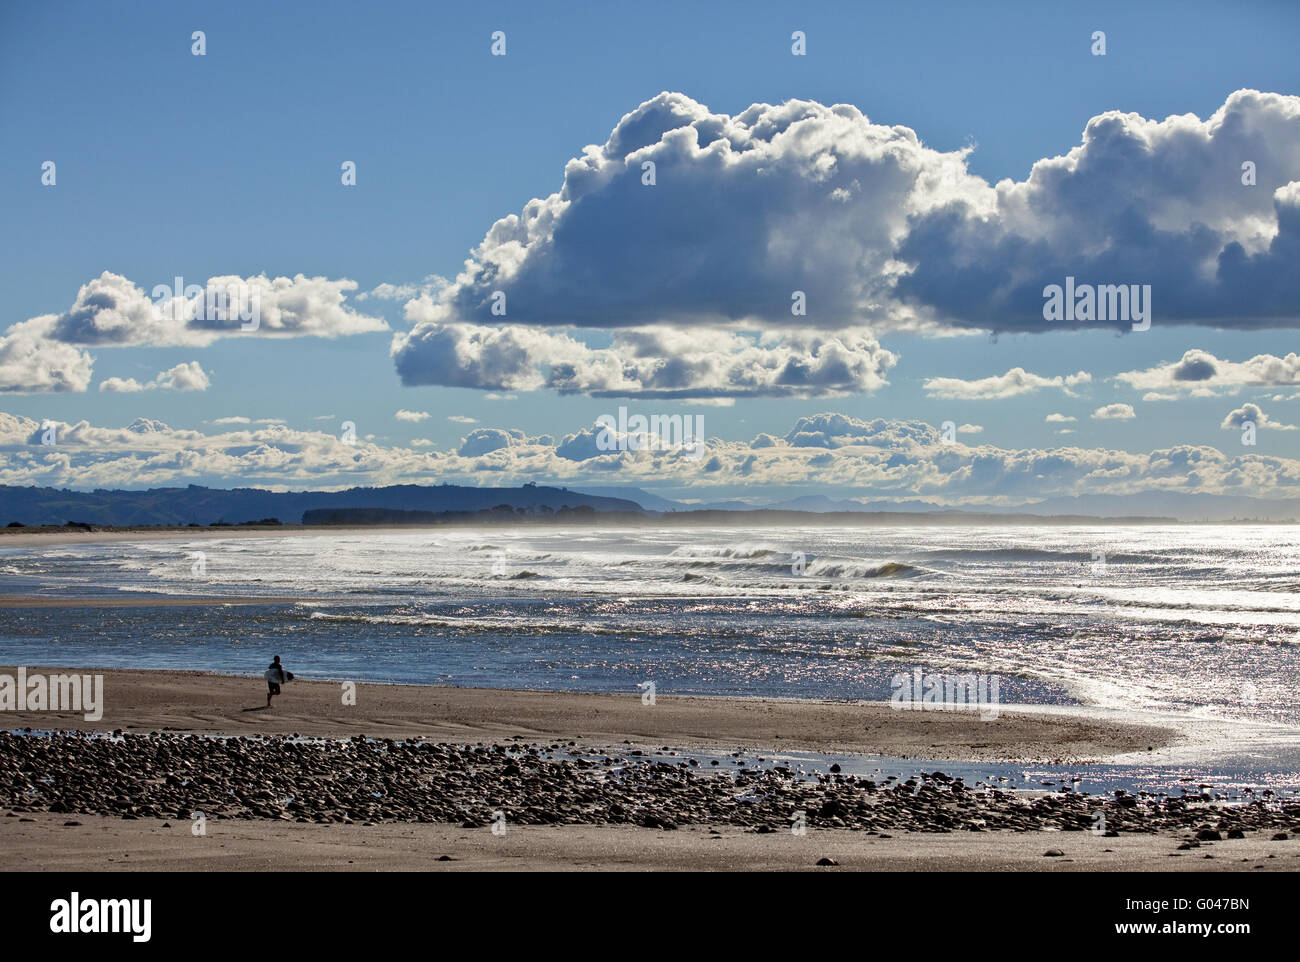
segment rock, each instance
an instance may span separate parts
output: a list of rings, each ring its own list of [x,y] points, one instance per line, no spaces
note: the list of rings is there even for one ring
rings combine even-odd
[[[875,772],[874,780],[779,765],[766,770],[732,753],[735,765],[658,761],[664,751],[608,757],[596,747],[570,750],[569,758],[555,759],[539,744],[463,745],[357,738],[295,740],[276,735],[220,739],[176,732],[126,733],[115,740],[72,733],[35,737],[0,730],[0,812],[12,817],[32,812],[156,819],[170,828],[203,811],[208,819],[273,819],[318,824],[438,823],[480,830],[491,823],[488,813],[508,806],[520,824],[644,824],[659,830],[714,825],[767,835],[787,829],[789,812],[804,811],[814,823],[889,838],[891,832],[1083,830],[1100,809],[1108,816],[1106,837],[1139,832],[1181,835],[1188,848],[1240,833],[1288,827],[1293,811],[1276,820],[1266,811],[1188,802],[1160,793],[1119,794],[1098,809],[1101,800],[1055,792],[1030,799],[981,783],[973,790],[940,772],[921,773],[899,785],[899,776]]]
[[[1059,849],[1050,849],[1044,852],[1044,857],[1064,857],[1064,852]]]
[[[1215,829],[1200,829],[1196,834],[1197,841],[1217,841],[1222,840],[1222,836],[1220,832]]]
[[[1272,836],[1272,841],[1285,841],[1289,839],[1288,833],[1284,832],[1278,832]]]
[[[828,857],[821,857],[815,864],[818,866],[839,866],[838,862]]]

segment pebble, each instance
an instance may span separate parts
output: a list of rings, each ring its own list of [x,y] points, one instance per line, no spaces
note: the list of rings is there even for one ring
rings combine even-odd
[[[420,741],[235,736],[226,738],[186,736],[179,733],[125,733],[114,739],[69,731],[40,738],[0,731],[0,806],[11,814],[39,812],[187,821],[196,810],[218,820],[270,820],[369,825],[390,822],[437,822],[484,830],[501,811],[510,825],[573,824],[630,824],[666,831],[693,825],[733,826],[762,834],[789,831],[792,814],[803,811],[807,827],[861,829],[887,840],[892,832],[1086,830],[1104,813],[1107,832],[1183,835],[1187,847],[1248,831],[1267,831],[1279,842],[1300,831],[1300,801],[1257,801],[1229,806],[1193,798],[1150,797],[1140,808],[1131,795],[1102,796],[1044,793],[1035,796],[986,786],[974,791],[939,771],[885,782],[777,768],[685,766],[648,755],[608,756],[594,749],[558,759],[544,757],[546,745],[474,746]]]

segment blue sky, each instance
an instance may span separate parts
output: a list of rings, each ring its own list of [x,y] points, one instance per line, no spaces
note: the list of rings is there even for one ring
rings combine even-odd
[[[996,336],[943,298],[938,281],[964,263],[983,277],[1029,268],[979,238],[945,262],[946,222],[913,244],[921,259],[912,305],[935,315],[928,326],[838,312],[815,329],[868,331],[854,356],[876,370],[840,390],[739,393],[726,405],[637,393],[492,388],[481,374],[447,377],[445,324],[492,326],[473,310],[472,284],[413,322],[440,335],[410,361],[428,383],[403,385],[389,345],[411,326],[400,299],[356,298],[382,284],[416,284],[432,274],[453,281],[494,222],[560,190],[568,161],[608,139],[621,118],[664,91],[682,94],[707,115],[735,117],[754,104],[854,104],[867,124],[911,128],[931,163],[969,146],[971,222],[998,180],[1027,181],[1033,163],[1077,148],[1089,119],[1117,110],[1156,122],[1189,113],[1206,122],[1239,89],[1300,96],[1300,7],[1290,3],[1094,5],[1066,11],[1012,3],[991,11],[961,2],[905,5],[685,4],[314,4],[309,8],[233,3],[9,4],[0,13],[0,273],[7,296],[5,326],[71,311],[80,288],[107,271],[139,287],[225,275],[353,280],[341,306],[391,328],[326,338],[333,320],[282,338],[226,337],[202,345],[131,336],[129,347],[63,339],[94,358],[88,383],[34,391],[19,372],[0,399],[10,419],[2,481],[84,487],[189,483],[310,486],[420,478],[602,480],[712,495],[784,487],[961,498],[1033,497],[1021,482],[961,487],[794,463],[758,477],[738,471],[743,451],[704,474],[593,463],[570,475],[532,442],[577,433],[622,403],[652,413],[703,413],[709,435],[737,445],[767,433],[783,439],[801,418],[834,411],[853,419],[980,425],[959,442],[1005,452],[1049,451],[1063,445],[1144,455],[1174,445],[1214,448],[1233,459],[1205,489],[1274,495],[1293,480],[1300,442],[1300,387],[1287,375],[1226,374],[1228,365],[1292,355],[1300,309],[1290,287],[1238,313],[1227,292],[1172,294],[1174,241],[1152,262],[1110,279],[1087,249],[1105,234],[1123,265],[1136,263],[1123,211],[1078,236],[1080,270],[1100,282],[1153,283],[1155,324],[1143,333],[1013,324]],[[1152,184],[1121,169],[1115,194],[1175,236],[1214,216],[1219,246],[1268,225],[1269,195],[1299,178],[1288,103],[1240,106],[1276,159],[1259,173],[1263,206],[1231,223],[1236,161],[1211,190],[1194,181]],[[583,311],[578,276],[614,277],[611,249],[636,243],[636,231],[599,233],[633,216],[613,202],[604,216],[569,220],[568,240],[514,290],[562,290],[549,309]],[[657,304],[652,294],[682,279],[681,266],[653,275],[673,255],[648,246],[649,295],[622,306],[623,284],[591,300],[634,311],[637,329],[653,330],[671,310],[687,310],[669,326],[680,332],[723,329],[701,277],[682,283],[681,302]],[[1224,377],[1163,402],[1112,378],[1177,362],[1190,350],[1214,357]],[[1092,380],[1071,390],[1050,386],[1002,399],[943,397],[927,380],[999,378],[1015,368],[1046,379],[1087,372]],[[293,459],[316,442],[291,432],[337,432],[346,419],[376,451],[361,468],[320,449],[309,464]],[[514,429],[489,463],[417,461],[388,452],[453,452],[472,429]],[[100,390],[111,377],[147,385],[162,372],[197,361],[207,377],[206,390]],[[763,206],[747,185],[721,179],[701,195],[718,198],[717,223]],[[1104,466],[1078,459],[1041,494],[1109,489]],[[571,325],[506,317],[608,351],[615,331],[590,319]],[[1094,179],[1035,208],[1107,209],[1106,179]],[[860,280],[826,270],[813,300],[865,304]],[[249,432],[218,443],[137,430],[140,448],[119,432],[139,417],[182,433]],[[31,421],[66,424],[64,459],[31,443]],[[1285,261],[1245,242],[1260,265],[1239,284],[1257,290]],[[1265,425],[1250,450],[1222,423],[1241,411]],[[775,311],[729,327],[756,336],[783,330]],[[787,209],[767,240],[804,250]],[[1132,486],[1184,482],[1127,465]],[[670,211],[679,196],[668,179],[645,195]],[[1163,172],[1183,169],[1178,137],[1170,137]],[[554,364],[557,340],[532,348],[531,361]],[[1110,404],[1130,404],[1133,418],[1093,418]],[[714,286],[748,290],[743,265]],[[1014,312],[1018,301],[991,302],[976,283],[968,298]],[[269,426],[213,424],[228,417],[283,420]],[[288,452],[287,462],[243,457],[257,448]],[[1053,265],[1072,264],[1057,224]],[[342,161],[357,163],[357,186],[340,185]],[[494,30],[506,32],[507,56],[490,55]],[[709,243],[720,253],[735,240],[721,226]],[[805,31],[807,55],[791,55],[792,31]],[[1091,55],[1093,31],[1106,31],[1106,56]],[[206,32],[206,55],[191,55],[192,31]],[[43,162],[57,163],[57,185],[41,184]],[[428,413],[422,421],[395,420],[396,410]],[[1238,456],[1286,459],[1261,467]],[[860,224],[872,217],[867,183]],[[1188,320],[1202,302],[1211,316]]]

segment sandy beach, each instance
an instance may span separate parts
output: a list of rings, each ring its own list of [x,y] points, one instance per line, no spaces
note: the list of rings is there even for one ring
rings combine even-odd
[[[0,870],[209,871],[324,870],[760,870],[854,871],[1296,870],[1300,839],[1273,831],[1288,822],[1243,822],[1248,831],[1197,843],[1197,823],[1211,811],[1182,811],[1161,830],[1101,834],[1081,829],[1101,800],[1040,794],[1031,806],[1006,795],[982,814],[1007,830],[953,831],[945,811],[979,814],[983,803],[939,776],[916,789],[824,777],[809,799],[777,803],[809,806],[814,813],[844,815],[799,834],[763,826],[763,817],[732,813],[723,791],[720,817],[674,823],[599,824],[605,817],[586,812],[597,824],[513,824],[499,836],[483,818],[463,822],[348,801],[334,811],[270,802],[293,788],[256,792],[261,776],[252,773],[250,809],[209,811],[200,835],[179,800],[139,808],[129,786],[180,785],[172,772],[230,772],[229,760],[183,761],[184,751],[210,751],[185,734],[261,735],[274,740],[227,743],[242,774],[267,751],[284,752],[266,769],[274,779],[327,742],[273,741],[280,735],[349,740],[328,768],[325,782],[286,782],[315,797],[315,783],[337,793],[340,777],[373,803],[371,779],[392,768],[394,750],[418,766],[432,749],[434,772],[471,761],[456,789],[488,799],[538,782],[529,772],[556,771],[550,753],[556,744],[637,755],[637,746],[721,751],[782,749],[974,760],[1091,759],[1175,741],[1173,731],[1059,715],[1004,714],[994,722],[960,714],[900,712],[883,705],[760,699],[662,697],[649,707],[634,692],[624,696],[360,684],[355,706],[342,706],[340,682],[294,681],[271,710],[265,710],[262,679],[185,673],[107,671],[104,717],[93,724],[72,713],[10,713],[4,729],[122,730],[127,743],[75,738],[68,746],[93,752],[163,745],[160,765],[97,758],[68,766],[66,749],[55,749],[54,779],[75,786],[49,809],[11,801],[0,815]],[[695,794],[715,776],[764,790],[763,776],[687,772],[653,777],[619,799]],[[48,784],[48,778],[8,753],[22,744],[42,752],[50,742],[12,739],[0,746],[0,764]],[[563,773],[547,789],[560,795],[520,800],[521,811],[549,821],[549,798],[570,798]],[[868,818],[904,818],[903,823],[856,822],[842,803],[874,798]],[[914,824],[909,806],[945,820],[920,831],[892,828]],[[443,797],[414,769],[399,784]],[[123,814],[105,814],[94,807],[115,794]],[[102,793],[91,805],[77,785]],[[504,790],[501,772],[523,778]],[[438,746],[479,744],[486,748],[450,750]],[[786,782],[775,791],[804,791]],[[398,792],[393,805],[411,801]]]
[[[1300,840],[1273,842],[1267,836],[1203,844],[1195,850],[1179,850],[1180,840],[1160,835],[1095,836],[1088,832],[902,833],[885,839],[852,831],[811,829],[802,837],[787,832],[759,835],[729,827],[689,826],[669,833],[635,826],[523,826],[496,837],[489,829],[430,824],[310,825],[281,822],[207,822],[205,835],[195,836],[188,821],[153,819],[127,822],[113,817],[37,814],[0,820],[0,871],[582,871],[1015,871],[1019,872],[1130,871],[1192,872],[1300,870]],[[837,866],[818,866],[820,859],[831,859]]]
[[[1081,762],[1175,743],[1178,735],[1170,729],[1114,723],[1060,714],[1019,714],[1004,710],[996,720],[981,720],[977,713],[896,711],[887,704],[780,699],[658,696],[653,706],[643,705],[639,692],[617,695],[357,683],[355,705],[344,705],[342,681],[295,680],[267,710],[264,679],[173,672],[104,670],[104,716],[94,723],[73,712],[5,712],[4,728],[194,732],[210,734],[298,734],[323,737],[421,738],[461,743],[521,738],[531,741],[581,741],[589,745],[691,748],[834,752],[989,761]],[[71,670],[28,666],[28,674]],[[16,667],[7,666],[0,673],[16,674]]]
[[[823,775],[814,787],[741,771],[669,769],[677,752],[859,754],[953,762],[1079,764],[1180,744],[1177,730],[1062,712],[1001,710],[996,720],[973,713],[899,711],[877,702],[659,695],[651,706],[638,693],[602,694],[357,683],[354,705],[344,698],[346,679],[295,679],[268,710],[261,676],[27,666],[27,674],[78,671],[104,675],[103,716],[92,723],[76,712],[4,712],[0,729],[123,733],[135,754],[111,759],[94,754],[108,743],[75,739],[43,756],[14,756],[15,744],[46,749],[46,739],[0,743],[0,767],[26,774],[28,786],[63,785],[51,802],[32,804],[21,790],[0,805],[0,870],[368,871],[381,870],[520,871],[544,870],[931,871],[940,870],[1293,871],[1300,867],[1293,813],[1220,817],[1210,808],[1170,808],[1145,828],[1117,798],[969,792],[938,773],[915,787]],[[565,750],[646,769],[646,780],[608,792],[556,765]],[[203,598],[50,599],[9,595],[0,607],[214,604]],[[237,747],[185,757],[185,735],[260,736]],[[177,772],[219,773],[205,801],[173,793]],[[507,832],[493,835],[486,812],[516,802]],[[791,833],[786,810],[803,807],[813,814],[805,835]],[[762,810],[735,810],[728,791],[762,794]],[[1086,830],[1103,804],[1118,834]],[[297,769],[299,736],[325,754]],[[208,812],[201,835],[192,833],[191,807]],[[395,764],[404,790],[398,793],[384,772]],[[405,745],[405,757],[391,763],[386,753]],[[267,599],[233,598],[219,603],[264,603]],[[344,799],[339,778],[356,790]],[[296,795],[312,804],[276,802]],[[421,810],[428,798],[445,805]]]

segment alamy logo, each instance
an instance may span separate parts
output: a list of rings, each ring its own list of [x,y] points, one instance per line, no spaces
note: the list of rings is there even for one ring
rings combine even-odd
[[[1048,321],[1121,321],[1132,322],[1132,331],[1145,331],[1151,327],[1151,285],[1107,285],[1075,284],[1074,276],[1067,276],[1065,285],[1047,285],[1043,290],[1044,303],[1043,318]]]
[[[48,676],[37,674],[28,675],[26,667],[18,667],[16,676],[0,673],[0,711],[64,711],[83,712],[85,721],[99,721],[103,714],[103,675],[56,674]]]
[[[629,416],[626,406],[619,406],[617,418],[607,414],[598,417],[595,422],[601,429],[596,438],[596,447],[602,451],[683,451],[685,457],[696,461],[705,453],[703,415],[677,415],[652,415],[648,418],[640,414]]]
[[[151,899],[81,899],[78,892],[73,891],[69,899],[56,899],[49,905],[52,913],[50,931],[57,934],[104,933],[129,933],[137,943],[148,942],[151,937]]]
[[[211,323],[224,323],[235,320],[240,320],[240,331],[254,331],[260,327],[260,288],[257,284],[233,283],[224,286],[185,284],[183,277],[176,276],[173,287],[165,284],[156,285],[152,291],[156,320],[194,320]],[[194,314],[190,315],[188,305],[192,302]]]
[[[891,708],[898,710],[957,711],[965,710],[978,711],[982,720],[996,720],[998,716],[1000,678],[996,675],[974,675],[925,674],[917,667],[910,675],[901,673],[894,676],[892,683]]]

